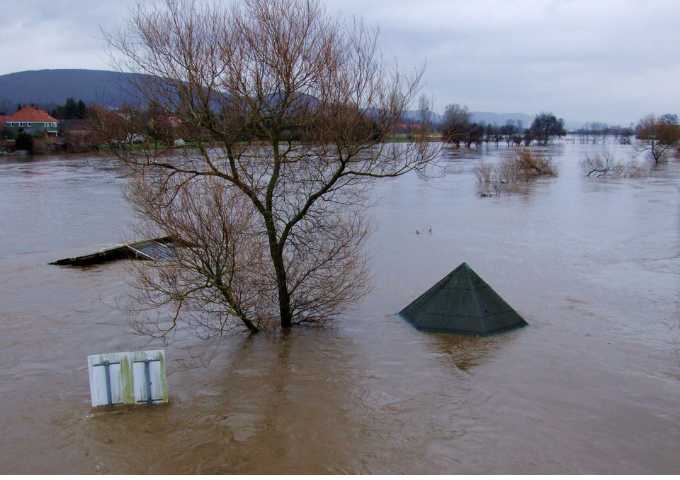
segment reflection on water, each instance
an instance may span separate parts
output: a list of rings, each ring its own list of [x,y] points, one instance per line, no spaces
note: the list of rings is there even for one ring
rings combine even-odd
[[[487,337],[474,337],[455,335],[440,333],[436,333],[431,335],[434,347],[441,350],[441,358],[444,363],[449,362],[449,365],[469,373],[493,354],[494,349],[498,346],[509,341],[509,335],[502,335],[500,338],[491,336]]]
[[[47,262],[100,244],[122,241],[135,219],[120,193],[121,174],[100,159],[53,157],[38,161],[0,159],[0,444],[1,472],[157,473],[294,472],[364,473],[519,472],[679,473],[677,446],[680,441],[680,374],[678,298],[680,274],[679,165],[669,164],[655,170],[650,178],[591,181],[583,178],[578,165],[585,152],[607,148],[619,155],[632,154],[632,147],[566,143],[548,148],[559,168],[560,177],[533,182],[525,193],[482,199],[476,195],[473,169],[480,161],[495,162],[508,150],[492,146],[473,153],[444,149],[448,170],[442,178],[426,179],[413,175],[377,186],[372,214],[375,231],[367,247],[375,285],[370,296],[330,327],[297,330],[289,335],[231,336],[203,343],[180,332],[167,349],[171,403],[167,407],[90,412],[85,356],[92,353],[150,348],[158,342],[131,334],[125,314],[116,307],[127,291],[125,263],[114,263],[85,270],[50,267]],[[494,337],[476,338],[419,332],[394,314],[465,260],[528,321],[529,327]]]

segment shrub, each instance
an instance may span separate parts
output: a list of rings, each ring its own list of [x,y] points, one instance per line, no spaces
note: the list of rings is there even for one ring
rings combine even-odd
[[[50,146],[49,139],[45,136],[37,136],[33,138],[32,149],[30,150],[31,154],[40,155],[45,154],[49,152]]]
[[[650,165],[646,162],[640,163],[633,159],[624,162],[615,160],[609,151],[591,156],[587,154],[581,163],[581,167],[586,177],[593,178],[605,178],[607,177],[630,178],[647,176],[650,171]]]
[[[505,159],[493,166],[483,163],[476,167],[475,172],[477,180],[478,191],[481,196],[487,196],[498,195],[502,192],[516,190],[518,186],[538,177],[548,176],[552,177],[557,176],[557,170],[550,158],[524,149],[518,152],[513,156]]]
[[[33,137],[29,134],[24,132],[20,132],[16,137],[15,150],[25,150],[32,153],[34,145],[33,144]]]
[[[0,132],[0,139],[14,140],[15,139],[15,135],[14,131],[6,127],[4,127]]]
[[[525,181],[536,177],[545,176],[557,177],[557,170],[553,163],[551,158],[533,153],[529,150],[520,150],[513,158],[504,160],[505,167],[517,172],[520,178]]]
[[[502,187],[500,180],[497,175],[497,168],[489,164],[481,163],[475,168],[474,172],[477,180],[478,192],[481,196],[488,196],[499,195],[502,189]]]

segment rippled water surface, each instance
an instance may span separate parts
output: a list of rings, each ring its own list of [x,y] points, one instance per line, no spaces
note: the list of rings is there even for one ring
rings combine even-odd
[[[549,149],[560,169],[559,178],[536,181],[526,192],[482,199],[475,194],[474,166],[481,161],[479,154],[446,155],[448,175],[429,181],[413,175],[379,185],[371,214],[374,231],[368,245],[374,290],[362,303],[329,327],[297,330],[290,335],[229,336],[209,343],[181,336],[167,347],[170,406],[105,412],[90,411],[86,360],[87,354],[148,348],[158,343],[132,334],[121,306],[128,288],[125,261],[82,270],[48,266],[46,262],[126,239],[134,218],[120,191],[125,179],[103,159],[87,158],[0,159],[0,473],[174,473],[283,472],[376,473],[571,473],[680,473],[680,196],[680,164],[668,164],[654,170],[648,179],[585,180],[578,165],[585,152],[606,148],[625,156],[629,147],[564,143]],[[531,326],[495,337],[476,338],[418,332],[393,314],[465,260],[524,316]],[[480,156],[491,162],[504,152],[491,147]]]

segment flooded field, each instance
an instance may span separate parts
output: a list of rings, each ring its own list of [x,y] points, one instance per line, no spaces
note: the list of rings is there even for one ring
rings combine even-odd
[[[374,289],[363,302],[327,328],[296,329],[291,335],[232,335],[209,343],[180,334],[167,347],[170,403],[167,407],[96,413],[90,410],[86,356],[95,353],[159,347],[159,342],[132,334],[124,309],[128,277],[125,261],[84,269],[48,266],[46,262],[126,239],[134,218],[120,191],[125,179],[104,160],[83,158],[0,159],[0,473],[319,473],[680,473],[680,162],[663,165],[646,178],[601,180],[584,179],[579,164],[585,152],[608,149],[622,156],[634,153],[632,147],[577,144],[569,141],[550,147],[560,176],[535,182],[526,192],[485,199],[476,195],[473,168],[486,156],[490,162],[506,149],[491,147],[482,153],[459,156],[445,150],[448,174],[430,181],[413,175],[379,185],[371,215],[374,231],[368,245]],[[487,339],[423,333],[393,315],[461,262],[466,261],[527,319],[529,327]]]

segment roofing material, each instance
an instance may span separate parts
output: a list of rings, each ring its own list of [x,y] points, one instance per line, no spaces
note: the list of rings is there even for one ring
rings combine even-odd
[[[487,335],[528,325],[526,321],[465,263],[463,263],[398,313],[420,330],[442,331],[478,335]]]
[[[32,106],[25,106],[11,115],[5,117],[5,122],[56,122],[59,121],[51,116],[45,111]]]

